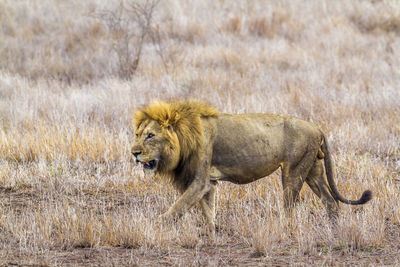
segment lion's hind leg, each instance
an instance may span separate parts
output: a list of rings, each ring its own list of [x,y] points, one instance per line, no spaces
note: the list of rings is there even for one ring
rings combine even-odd
[[[301,176],[291,170],[290,166],[288,165],[283,165],[282,168],[282,182],[283,190],[284,208],[288,215],[290,215],[293,207],[297,203],[299,194],[304,182]]]
[[[325,173],[324,164],[323,166],[322,160],[317,159],[314,164],[307,177],[306,181],[312,190],[322,201],[326,207],[330,221],[334,222],[338,215],[339,207],[337,202],[332,195]]]
[[[313,149],[310,149],[304,153],[304,155],[298,161],[294,161],[286,162],[282,165],[282,181],[284,202],[284,206],[287,213],[290,214],[292,209],[299,199],[299,194],[308,174],[313,165],[314,159],[317,155]]]

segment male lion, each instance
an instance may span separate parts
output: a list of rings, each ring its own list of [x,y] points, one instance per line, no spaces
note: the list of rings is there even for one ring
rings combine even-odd
[[[304,182],[308,184],[315,194],[322,199],[331,218],[336,218],[338,211],[338,201],[353,205],[363,204],[371,199],[372,193],[368,190],[364,192],[359,200],[348,200],[339,193],[333,179],[331,161],[326,136],[312,123],[289,116],[260,114],[221,114],[214,108],[202,102],[193,100],[189,101],[156,102],[135,112],[134,124],[136,137],[132,152],[137,162],[141,163],[145,170],[165,177],[169,177],[182,194],[176,202],[162,217],[168,219],[179,217],[196,203],[199,202],[212,232],[215,227],[215,186],[218,181],[227,181],[239,184],[246,184],[269,175],[280,167],[282,171],[282,180],[284,195],[284,206],[288,211],[296,201]]]

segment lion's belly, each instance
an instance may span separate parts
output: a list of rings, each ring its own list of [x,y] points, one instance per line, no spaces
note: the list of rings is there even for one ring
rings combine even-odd
[[[248,169],[232,168],[228,168],[221,166],[215,167],[217,166],[211,166],[210,179],[213,181],[227,181],[238,184],[245,184],[250,183],[254,181],[269,175],[280,167],[280,164],[276,164],[274,165],[270,165],[268,169],[260,170]]]
[[[283,120],[280,116],[238,115],[231,115],[225,114],[218,117],[217,128],[217,133],[214,142],[211,173],[211,179],[216,180],[224,180],[236,183],[248,183],[268,175],[275,171],[281,164],[284,158],[283,138],[284,124]]]

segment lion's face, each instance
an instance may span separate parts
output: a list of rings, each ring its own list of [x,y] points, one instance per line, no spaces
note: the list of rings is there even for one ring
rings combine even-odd
[[[176,168],[177,164],[178,164],[180,151],[179,142],[176,134],[171,127],[161,127],[159,123],[153,120],[147,120],[140,124],[135,130],[135,141],[131,151],[137,162],[141,164],[146,171],[170,171]]]

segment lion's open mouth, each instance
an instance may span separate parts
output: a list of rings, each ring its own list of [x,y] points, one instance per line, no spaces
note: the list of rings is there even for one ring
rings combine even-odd
[[[154,160],[152,160],[148,162],[146,163],[147,162],[143,162],[143,167],[146,169],[154,170],[152,169],[154,169],[156,165],[156,161]]]

